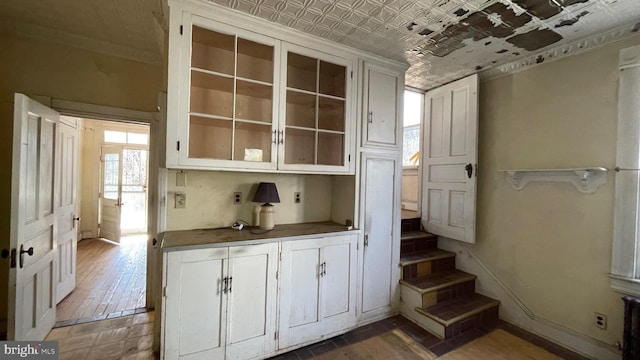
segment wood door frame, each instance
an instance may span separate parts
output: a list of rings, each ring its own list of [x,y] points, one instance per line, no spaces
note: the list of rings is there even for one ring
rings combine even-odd
[[[149,238],[147,246],[146,304],[147,309],[152,309],[156,307],[156,282],[161,274],[157,273],[157,264],[161,263],[161,259],[157,259],[157,246],[154,242],[160,232],[164,231],[164,207],[159,197],[166,192],[166,179],[161,179],[160,176],[166,176],[166,171],[161,171],[160,166],[163,157],[162,152],[165,146],[163,120],[165,116],[161,113],[166,110],[166,94],[158,94],[160,112],[147,112],[108,106],[90,104],[53,98],[44,96],[33,96],[35,100],[57,111],[63,116],[67,116],[93,119],[97,120],[149,125],[148,192],[147,226]]]

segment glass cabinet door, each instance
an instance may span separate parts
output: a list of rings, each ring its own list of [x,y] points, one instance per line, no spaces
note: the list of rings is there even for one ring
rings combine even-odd
[[[338,64],[286,50],[286,79],[284,129],[280,130],[284,132],[284,159],[278,160],[285,165],[324,165],[341,167],[345,165],[345,147],[347,108],[346,103],[348,70],[346,64]]]
[[[188,159],[206,159],[263,163],[274,162],[275,156],[272,152],[276,144],[276,134],[273,120],[274,106],[274,46],[251,41],[239,36],[216,31],[193,24],[191,30],[191,53],[188,114]]]

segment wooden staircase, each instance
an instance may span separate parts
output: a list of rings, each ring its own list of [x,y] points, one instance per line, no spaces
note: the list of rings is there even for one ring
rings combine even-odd
[[[402,219],[401,255],[400,264],[402,268],[401,291],[401,313],[405,316],[440,338],[447,339],[460,335],[467,331],[477,328],[486,330],[495,327],[498,322],[499,301],[482,295],[475,292],[475,275],[466,273],[455,268],[455,253],[437,249],[437,236],[420,231],[420,219]]]

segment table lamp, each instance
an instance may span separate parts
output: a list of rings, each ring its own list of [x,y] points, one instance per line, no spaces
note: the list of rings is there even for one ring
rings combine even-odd
[[[272,203],[279,203],[280,201],[275,183],[265,182],[260,182],[252,201],[262,203],[260,214],[260,229],[265,230],[270,230],[274,228],[274,209]]]

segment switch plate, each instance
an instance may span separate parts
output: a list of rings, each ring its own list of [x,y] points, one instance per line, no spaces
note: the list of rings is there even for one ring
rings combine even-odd
[[[234,199],[233,197],[234,204],[241,204],[242,200],[242,193],[240,192],[234,192]]]
[[[176,192],[175,195],[175,208],[185,208],[186,206],[186,193],[182,192]]]
[[[301,193],[299,192],[294,192],[294,203],[301,203]]]
[[[182,171],[180,171],[176,173],[176,186],[181,187],[185,187],[187,179],[186,178],[186,173]]]
[[[606,330],[607,328],[607,316],[603,314],[595,312],[594,314],[595,316],[595,326],[598,328],[602,330]]]

